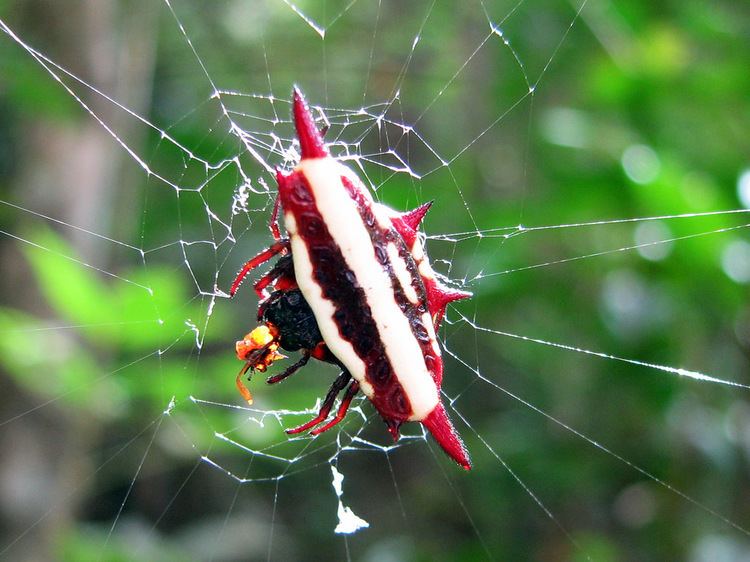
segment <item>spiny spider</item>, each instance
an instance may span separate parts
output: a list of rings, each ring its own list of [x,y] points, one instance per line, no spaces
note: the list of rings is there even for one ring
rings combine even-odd
[[[443,364],[435,332],[449,302],[469,297],[469,293],[450,289],[440,284],[427,259],[416,229],[432,203],[401,214],[375,201],[354,172],[330,156],[301,93],[295,88],[293,98],[293,115],[301,152],[300,162],[289,174],[277,171],[278,193],[269,224],[275,243],[242,266],[229,292],[233,296],[248,273],[278,255],[282,255],[270,271],[253,286],[261,301],[257,312],[260,325],[235,344],[238,358],[247,362],[237,377],[237,387],[249,403],[253,398],[241,380],[248,370],[265,371],[274,361],[285,358],[278,350],[302,350],[302,358],[282,372],[267,379],[270,384],[284,380],[305,365],[311,357],[340,366],[341,371],[328,392],[317,416],[308,422],[286,432],[297,433],[313,428],[313,435],[328,430],[343,419],[355,394],[361,389],[381,415],[395,441],[402,422],[421,421],[451,458],[467,470],[472,468],[466,448],[447,415],[440,398]],[[335,416],[324,425],[338,394],[347,388]],[[281,208],[287,237],[282,237],[277,220]]]

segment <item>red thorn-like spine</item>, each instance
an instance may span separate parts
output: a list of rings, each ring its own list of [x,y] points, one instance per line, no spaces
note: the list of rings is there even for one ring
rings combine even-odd
[[[467,471],[472,469],[470,458],[465,446],[452,423],[448,417],[443,405],[440,401],[430,414],[424,419],[420,421],[429,431],[444,451],[454,460]]]
[[[471,297],[471,293],[452,289],[441,284],[438,280],[431,276],[427,277],[423,276],[429,310],[436,330],[439,327],[448,304],[455,301]],[[394,227],[410,248],[415,244],[417,236],[417,228],[434,202],[430,201],[410,211],[391,217],[391,221]]]
[[[436,310],[444,310],[449,303],[471,297],[472,293],[449,288],[437,282],[430,288],[430,293],[429,297],[430,303],[434,306]]]
[[[404,240],[409,248],[413,245],[416,239],[417,233],[417,228],[432,205],[432,200],[410,211],[398,215],[391,218],[391,221],[394,227]]]
[[[441,284],[435,279],[425,279],[425,286],[429,310],[433,318],[433,323],[436,331],[437,330],[444,316],[447,305],[452,302],[463,299],[470,298],[472,293],[449,288]]]
[[[429,201],[412,210],[402,214],[401,219],[410,227],[415,231],[431,207],[434,201]]]
[[[322,137],[318,129],[307,105],[306,101],[299,89],[295,86],[293,94],[293,115],[301,152],[301,159],[322,158],[328,156],[328,152],[326,148]]]

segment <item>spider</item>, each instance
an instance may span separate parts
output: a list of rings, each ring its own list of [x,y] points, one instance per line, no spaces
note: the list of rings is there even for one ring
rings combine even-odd
[[[285,431],[290,434],[300,433],[322,423],[327,417],[338,394],[347,384],[351,377],[345,367],[328,349],[324,342],[313,313],[296,284],[290,254],[280,258],[272,269],[254,286],[261,300],[258,311],[258,326],[236,343],[237,358],[247,362],[237,376],[236,383],[241,395],[252,404],[252,395],[242,382],[242,378],[250,369],[264,372],[274,361],[287,358],[278,352],[279,347],[287,351],[302,351],[302,357],[282,372],[267,379],[267,384],[274,384],[284,380],[306,365],[311,357],[337,365],[342,371],[329,390],[318,415],[307,423]],[[329,429],[344,418],[350,404],[359,389],[356,384],[351,383],[336,415],[329,423],[313,430],[311,434],[316,435]],[[275,281],[276,289],[269,295],[264,291],[264,286]],[[232,296],[242,279],[239,275],[231,291]],[[252,264],[248,272],[259,264]]]
[[[253,285],[260,300],[258,311],[258,326],[236,344],[237,357],[246,362],[236,379],[238,389],[249,403],[253,398],[241,380],[248,370],[265,371],[272,363],[285,357],[277,350],[302,351],[302,357],[280,374],[269,377],[266,382],[273,384],[288,378],[312,358],[337,365],[342,370],[328,392],[317,415],[311,421],[286,431],[293,434],[310,429],[315,436],[342,421],[355,395],[362,390],[384,420],[395,441],[399,438],[399,427],[406,421],[421,421],[448,455],[468,471],[471,467],[469,456],[440,399],[443,365],[436,332],[449,302],[469,297],[469,293],[446,288],[432,271],[416,229],[431,206],[431,202],[403,214],[375,202],[367,189],[353,172],[331,157],[302,95],[295,87],[292,105],[301,154],[300,162],[289,174],[277,171],[278,193],[269,224],[275,243],[242,266],[230,289],[233,297],[242,281],[252,270],[280,255],[274,266]],[[324,425],[340,391],[345,390],[336,414]],[[286,237],[282,236],[278,218],[282,210]]]

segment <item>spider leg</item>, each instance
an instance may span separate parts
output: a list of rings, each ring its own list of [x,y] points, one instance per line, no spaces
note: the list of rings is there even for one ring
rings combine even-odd
[[[251,271],[272,258],[276,255],[288,249],[289,247],[289,240],[285,238],[277,240],[277,241],[267,249],[257,255],[246,263],[238,273],[230,289],[230,296],[234,296],[239,286],[247,275]]]
[[[305,365],[309,360],[311,356],[309,352],[305,351],[301,359],[292,365],[287,368],[286,370],[279,374],[269,377],[266,382],[269,384],[274,384],[279,382],[285,379],[294,373]]]
[[[281,238],[278,219],[279,212],[280,200],[278,193],[277,194],[275,200],[273,209],[269,224],[269,227],[275,240],[278,242]]]
[[[260,300],[265,300],[268,296],[266,289],[269,285],[278,281],[283,278],[287,279],[287,284],[296,284],[291,256],[287,255],[279,259],[275,265],[253,285],[255,291]]]
[[[355,395],[356,395],[359,390],[359,383],[356,381],[352,381],[345,393],[340,404],[336,415],[326,424],[311,431],[311,435],[317,435],[330,429],[343,420]]]
[[[259,298],[260,300],[264,300],[268,295],[266,289],[271,283],[275,282],[277,277],[274,270],[271,270],[260,278],[253,286],[254,290]]]
[[[347,384],[351,378],[350,372],[344,370],[333,383],[326,396],[317,416],[308,422],[298,427],[286,430],[286,434],[296,434],[307,430],[323,422],[328,416],[332,407],[336,397],[339,393]]]

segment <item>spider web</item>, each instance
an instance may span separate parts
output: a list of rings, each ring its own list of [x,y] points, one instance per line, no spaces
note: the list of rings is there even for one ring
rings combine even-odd
[[[458,9],[433,2],[414,3],[401,15],[382,2],[228,2],[207,16],[196,3],[167,1],[131,18],[134,29],[151,26],[159,44],[152,106],[130,102],[44,49],[9,18],[0,24],[10,51],[64,100],[120,167],[112,177],[139,218],[130,231],[118,230],[118,213],[104,219],[60,214],[45,199],[60,200],[42,178],[36,198],[5,194],[1,204],[12,219],[1,233],[38,275],[39,290],[55,312],[40,315],[35,307],[3,309],[4,367],[31,397],[11,408],[1,423],[9,441],[48,416],[69,415],[67,431],[81,433],[71,454],[74,477],[54,473],[49,501],[39,502],[40,459],[25,448],[6,472],[8,505],[26,506],[3,546],[6,558],[32,557],[40,544],[67,558],[127,559],[303,559],[313,543],[320,556],[354,559],[485,558],[595,559],[688,557],[698,560],[748,557],[747,474],[749,420],[747,362],[732,344],[731,330],[747,339],[747,313],[724,323],[721,337],[705,334],[708,324],[679,329],[697,318],[693,302],[672,302],[657,268],[666,263],[695,278],[696,294],[711,295],[716,283],[742,303],[742,285],[750,281],[747,209],[724,197],[669,201],[654,186],[677,182],[674,166],[647,144],[598,128],[586,113],[552,102],[559,87],[570,98],[570,44],[622,61],[620,20],[600,4],[475,3]],[[402,210],[435,199],[425,224],[427,248],[439,273],[476,296],[449,310],[441,336],[446,356],[444,399],[475,459],[472,473],[459,473],[416,424],[408,424],[399,443],[391,443],[372,407],[360,396],[343,423],[321,437],[287,436],[283,430],[310,418],[335,373],[328,365],[310,365],[283,386],[265,388],[257,375],[250,385],[257,400],[250,408],[236,395],[231,379],[239,368],[232,341],[254,326],[255,297],[247,287],[232,301],[226,291],[240,265],[270,242],[267,223],[275,192],[273,171],[294,166],[299,154],[290,122],[289,93],[294,82],[304,89],[335,157],[351,166],[382,201]],[[537,129],[549,148],[609,155],[615,152],[631,194],[601,187],[594,178],[567,180],[562,191],[533,176],[538,158],[572,158],[569,152],[531,153]],[[62,184],[85,180],[87,145],[71,146],[62,164],[77,173]],[[467,92],[485,83],[500,103],[466,108]],[[599,306],[582,314],[570,294],[598,294]],[[686,172],[682,190],[705,191],[706,178]],[[714,258],[712,271],[691,267],[690,256],[701,252]],[[667,533],[662,552],[645,552],[650,534]],[[740,179],[740,202],[747,207],[750,179]],[[580,206],[562,205],[568,198],[581,198]],[[48,354],[35,354],[41,336]],[[525,545],[509,536],[530,536]]]

